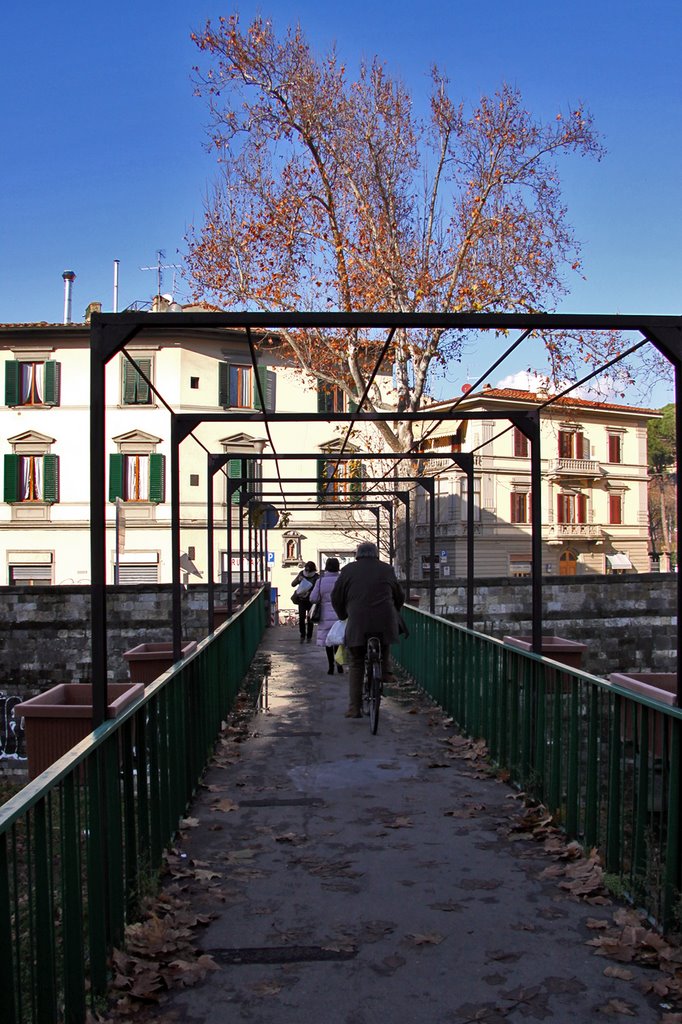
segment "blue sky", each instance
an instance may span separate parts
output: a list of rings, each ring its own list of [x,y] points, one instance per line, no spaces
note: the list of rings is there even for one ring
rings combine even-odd
[[[39,0],[26,7],[12,2],[4,11],[0,59],[2,130],[0,246],[0,322],[61,321],[63,309],[63,270],[75,270],[73,314],[78,321],[91,300],[112,308],[114,258],[120,261],[120,308],[154,294],[157,276],[139,268],[153,265],[160,248],[167,264],[181,264],[186,229],[201,218],[203,197],[214,170],[204,147],[205,107],[192,93],[191,68],[199,56],[189,36],[207,20],[238,9],[244,22],[259,10],[279,27],[299,20],[314,46],[322,52],[334,41],[351,71],[360,57],[378,53],[419,99],[426,95],[429,67],[436,62],[449,73],[453,95],[473,102],[505,80],[518,87],[531,110],[548,117],[580,100],[589,106],[608,153],[601,162],[571,158],[560,165],[568,216],[583,247],[585,282],[575,277],[561,310],[606,313],[682,313],[682,190],[679,183],[682,164],[682,6],[678,0],[571,0],[488,1],[485,5],[436,0],[329,4],[310,1],[223,5],[202,0],[120,0],[116,3]],[[480,354],[472,351],[463,370],[472,374],[480,368]],[[182,302],[187,290],[176,272],[176,297]],[[164,272],[163,291],[172,291],[173,271]],[[670,399],[661,387],[653,396],[656,405]],[[525,368],[527,354],[504,371]]]

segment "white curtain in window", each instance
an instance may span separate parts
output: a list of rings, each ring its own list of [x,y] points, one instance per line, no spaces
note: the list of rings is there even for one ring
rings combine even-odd
[[[42,403],[43,399],[42,374],[43,364],[35,363],[21,363],[21,400],[22,404],[31,404]]]
[[[43,466],[41,457],[31,456],[24,456],[21,461],[21,500],[42,500],[43,494]]]
[[[145,501],[149,499],[149,461],[148,456],[132,455],[126,457],[126,500],[131,501]]]

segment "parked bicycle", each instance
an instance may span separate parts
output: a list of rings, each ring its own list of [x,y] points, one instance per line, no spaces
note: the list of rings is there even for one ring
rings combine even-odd
[[[362,698],[363,713],[369,716],[370,729],[372,734],[376,734],[378,729],[379,711],[383,686],[383,675],[381,641],[379,636],[369,635],[366,642]]]

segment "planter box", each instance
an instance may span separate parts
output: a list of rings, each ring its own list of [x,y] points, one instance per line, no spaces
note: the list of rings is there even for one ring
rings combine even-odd
[[[24,718],[29,777],[33,779],[71,749],[75,745],[92,732],[92,688],[90,684],[61,684],[16,706],[14,710],[15,716]],[[115,718],[128,706],[145,692],[143,685],[119,684],[109,684],[107,688],[107,719]]]
[[[578,669],[582,668],[582,656],[587,649],[586,645],[572,640],[550,635],[543,635],[541,639],[541,654],[569,667]],[[528,635],[516,636],[504,636],[502,642],[529,652],[532,652],[532,636]]]
[[[151,642],[141,644],[123,654],[123,657],[128,663],[131,682],[147,685],[152,682],[160,675],[174,664],[172,643]],[[195,650],[197,645],[195,641],[191,641],[184,644],[181,649],[181,656],[184,658]]]
[[[228,616],[227,606],[214,606],[213,615],[213,629],[216,629],[227,620]]]
[[[677,707],[677,675],[673,673],[611,673],[608,677],[609,682],[614,683],[635,693],[660,702],[671,707]],[[662,756],[663,742],[663,731],[661,727],[655,729],[656,717],[655,711],[649,714],[649,752],[658,757]],[[633,718],[633,706],[628,704],[625,709],[625,720],[621,738],[627,741],[632,741],[635,733]],[[637,720],[637,734],[641,735],[642,708],[638,705],[635,712]]]

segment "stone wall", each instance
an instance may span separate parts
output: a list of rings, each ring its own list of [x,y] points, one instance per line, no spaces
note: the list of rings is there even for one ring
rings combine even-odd
[[[578,641],[587,645],[582,668],[602,678],[615,671],[675,671],[677,660],[677,575],[652,573],[620,576],[570,577],[551,577],[543,580],[543,633]],[[531,633],[531,579],[491,579],[477,579],[474,603],[474,629],[500,639],[505,635],[522,635]],[[436,591],[436,613],[466,626],[466,589],[462,580]],[[419,595],[420,608],[428,608],[428,591],[412,586],[412,592]]]
[[[17,693],[38,692],[62,682],[91,682],[90,588],[86,586],[64,586],[26,587],[0,587],[0,692]],[[172,642],[172,586],[158,585],[153,587],[123,586],[108,590],[108,648],[110,681],[122,681],[128,679],[128,667],[122,653],[144,642]],[[184,590],[182,600],[183,640],[200,640],[207,635],[207,587],[197,586]]]
[[[543,581],[543,632],[587,643],[584,669],[602,677],[614,671],[675,671],[676,662],[676,597],[677,579],[676,575],[642,574],[628,576],[553,578]],[[0,690],[25,695],[64,681],[90,681],[90,587],[18,587],[0,587]],[[129,676],[123,652],[143,642],[171,640],[171,585],[150,587],[124,586],[109,590],[109,663],[111,680],[123,680]],[[509,580],[477,579],[474,605],[475,629],[496,637],[530,633],[531,588],[529,579]],[[207,632],[207,587],[200,585],[183,590],[183,640],[200,640]],[[462,580],[437,589],[436,612],[465,625],[467,596]],[[428,592],[418,586],[411,587],[422,608],[428,608]]]

